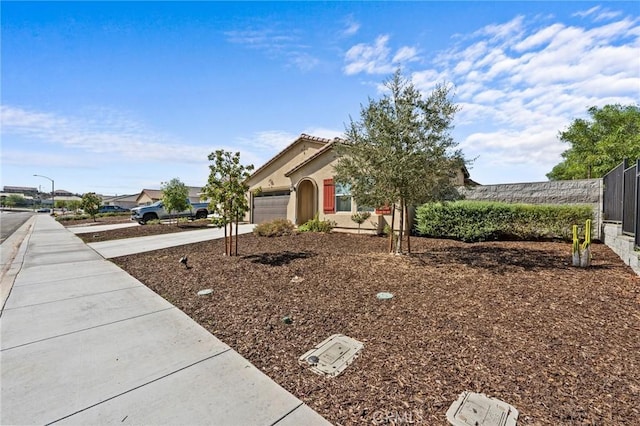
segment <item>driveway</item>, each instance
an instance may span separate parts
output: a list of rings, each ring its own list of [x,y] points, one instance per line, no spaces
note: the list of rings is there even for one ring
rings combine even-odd
[[[209,228],[207,229],[150,236],[90,243],[88,245],[106,259],[162,249],[170,247],[185,245],[222,238],[224,237],[224,230],[220,228]],[[254,224],[239,225],[238,234],[243,234],[253,232]]]

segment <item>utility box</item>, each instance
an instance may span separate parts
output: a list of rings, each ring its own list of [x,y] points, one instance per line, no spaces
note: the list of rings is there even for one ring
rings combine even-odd
[[[343,372],[346,367],[354,361],[364,346],[361,342],[341,334],[334,334],[303,355],[299,359],[299,364],[306,366],[310,366],[311,370],[316,373],[332,377],[337,376]]]
[[[458,399],[451,405],[446,414],[447,419],[452,426],[516,426],[517,419],[519,414],[518,410],[506,403],[495,398],[490,398],[483,394],[466,391],[459,395]]]

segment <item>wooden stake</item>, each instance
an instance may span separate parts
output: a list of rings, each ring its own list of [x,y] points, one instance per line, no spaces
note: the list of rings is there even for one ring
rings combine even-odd
[[[394,232],[395,212],[395,204],[396,203],[392,204],[392,215],[390,229],[389,251],[391,254],[393,251],[393,246]]]
[[[411,227],[409,227],[409,230],[408,229],[406,233],[407,239],[407,248],[408,254],[411,254],[410,235],[411,231]],[[409,219],[408,212],[408,208],[405,204],[405,223],[409,226]]]

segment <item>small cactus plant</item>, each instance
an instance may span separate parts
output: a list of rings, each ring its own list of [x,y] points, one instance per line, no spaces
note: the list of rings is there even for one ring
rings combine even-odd
[[[580,244],[578,236],[578,229],[577,225],[573,225],[572,229],[573,231],[572,258],[572,262],[573,266],[588,267],[591,263],[591,220],[587,220],[585,224],[585,236],[584,243]]]

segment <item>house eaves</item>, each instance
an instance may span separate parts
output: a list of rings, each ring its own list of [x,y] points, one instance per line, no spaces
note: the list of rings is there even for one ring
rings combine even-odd
[[[324,147],[319,150],[307,159],[294,167],[294,168],[290,170],[285,173],[285,177],[290,177],[291,173],[292,174],[314,161],[318,158],[326,153],[331,151],[336,144],[344,141],[337,137],[327,143]]]
[[[257,176],[264,170],[294,148],[298,144],[303,141],[307,141],[324,145],[328,144],[332,142],[332,140],[324,138],[313,136],[303,133],[299,137],[281,151],[267,162],[259,168],[255,170],[252,174],[247,180],[250,180],[256,176]]]

